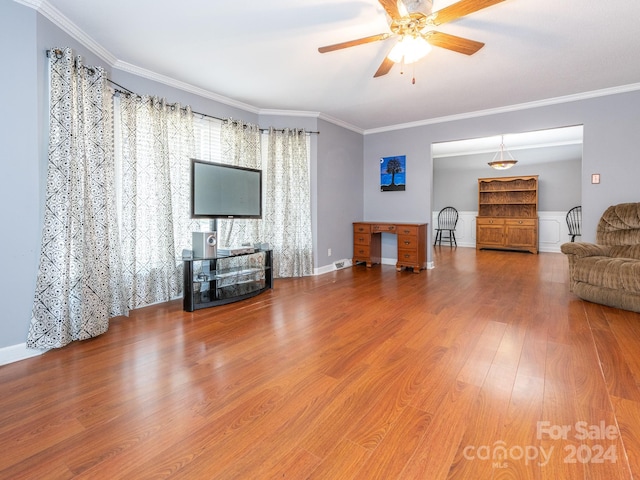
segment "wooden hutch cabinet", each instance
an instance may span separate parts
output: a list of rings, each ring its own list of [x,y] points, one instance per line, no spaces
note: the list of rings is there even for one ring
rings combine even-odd
[[[538,175],[531,176],[482,178],[478,179],[478,216],[476,222],[476,248],[515,250],[520,250],[538,253]]]

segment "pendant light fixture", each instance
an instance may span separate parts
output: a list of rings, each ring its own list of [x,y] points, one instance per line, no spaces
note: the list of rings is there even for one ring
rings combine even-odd
[[[513,157],[506,149],[504,145],[504,135],[502,135],[501,138],[500,150],[496,153],[492,161],[487,164],[497,170],[505,170],[510,168],[514,166],[517,162]],[[505,153],[506,152],[507,156],[505,159]]]

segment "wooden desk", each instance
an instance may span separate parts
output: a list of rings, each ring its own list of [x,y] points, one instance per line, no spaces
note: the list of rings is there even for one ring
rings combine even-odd
[[[426,249],[427,223],[393,223],[371,222],[353,222],[354,240],[353,257],[352,261],[353,265],[364,262],[368,268],[381,261],[381,233],[391,233],[397,235],[397,257],[396,270],[399,271],[404,267],[412,268],[414,273],[419,273],[421,269],[427,269],[427,253]]]

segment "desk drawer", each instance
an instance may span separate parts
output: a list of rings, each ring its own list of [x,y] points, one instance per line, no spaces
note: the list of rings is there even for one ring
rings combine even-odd
[[[409,235],[398,235],[397,243],[398,249],[415,251],[418,247],[418,240],[417,236]]]
[[[354,244],[357,245],[369,245],[371,240],[371,235],[368,233],[364,233],[354,232]]]
[[[412,225],[397,225],[397,233],[399,236],[402,235],[410,235],[417,236],[418,234],[418,226]]]
[[[370,233],[371,229],[371,224],[355,223],[353,225],[354,230],[354,234],[357,233]]]
[[[354,258],[358,258],[369,259],[370,255],[370,246],[366,245],[354,245],[354,251],[353,256]]]
[[[416,250],[406,250],[398,249],[398,264],[418,264],[418,256]]]
[[[396,225],[392,224],[375,224],[373,225],[372,226],[372,231],[375,232],[396,232]]]

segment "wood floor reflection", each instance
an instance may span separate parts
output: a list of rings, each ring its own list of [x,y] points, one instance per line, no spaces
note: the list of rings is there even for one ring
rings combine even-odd
[[[479,251],[467,248],[437,247],[434,255],[435,269],[415,274],[388,266],[354,267],[311,278],[275,280],[275,290],[243,302],[186,314],[178,301],[137,310],[128,318],[114,319],[106,335],[0,368],[0,479],[146,479],[427,479],[640,479],[640,315],[581,301],[568,292],[567,262],[562,254]]]

